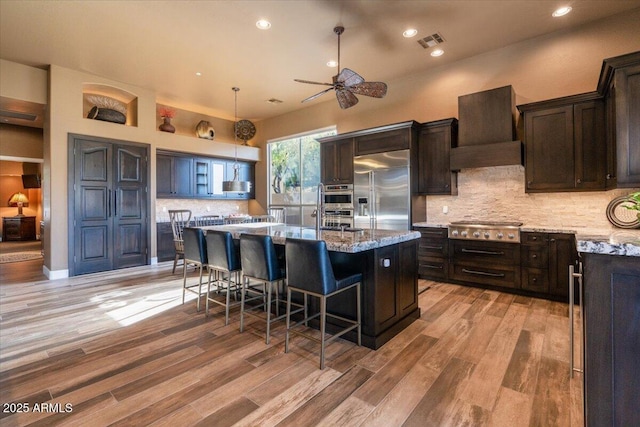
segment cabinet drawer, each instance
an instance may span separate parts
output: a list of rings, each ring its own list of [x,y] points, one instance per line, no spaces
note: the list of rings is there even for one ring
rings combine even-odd
[[[421,233],[422,238],[436,238],[440,239],[448,237],[448,228],[422,228],[418,227],[414,229]]]
[[[549,275],[548,270],[544,269],[534,268],[522,268],[521,275],[521,288],[525,290],[536,292],[547,293],[549,290]]]
[[[449,277],[452,279],[473,284],[481,284],[501,287],[516,288],[520,288],[520,267],[511,266],[489,265],[478,263],[456,263],[450,265]]]
[[[448,245],[446,239],[440,239],[424,238],[424,237],[420,239],[418,249],[419,256],[425,256],[446,257],[448,253]]]
[[[478,265],[485,265],[490,266],[495,265],[520,266],[520,245],[516,244],[478,241],[467,241],[450,239],[449,249],[450,257],[457,262],[472,262]]]
[[[448,275],[448,267],[449,263],[446,259],[430,258],[420,258],[418,264],[418,272],[420,278],[435,279],[435,280],[442,279],[447,279]]]
[[[521,248],[521,260],[522,266],[529,267],[544,269],[548,269],[548,259],[549,253],[548,246],[544,245],[538,245],[530,246],[523,245]]]
[[[543,245],[547,244],[548,240],[548,236],[546,233],[542,233],[522,232],[521,235],[521,243],[524,245]]]

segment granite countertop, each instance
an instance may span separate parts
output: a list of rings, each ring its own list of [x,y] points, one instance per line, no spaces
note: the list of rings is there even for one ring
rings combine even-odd
[[[416,231],[403,231],[368,229],[363,229],[359,231],[342,231],[321,230],[318,234],[314,227],[295,226],[272,223],[246,223],[244,224],[233,224],[221,226],[215,226],[201,227],[205,230],[219,230],[230,231],[234,238],[238,239],[242,233],[264,235],[271,235],[275,244],[284,244],[287,238],[298,238],[314,240],[324,240],[327,244],[327,248],[331,251],[352,253],[361,252],[381,247],[388,246],[420,238],[421,234]]]

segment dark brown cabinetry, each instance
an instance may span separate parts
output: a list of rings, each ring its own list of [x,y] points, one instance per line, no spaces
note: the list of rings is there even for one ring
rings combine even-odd
[[[608,159],[608,172],[610,180],[617,182],[617,186],[626,188],[640,186],[640,51],[617,57],[606,59],[603,64],[598,85],[598,92],[604,95],[606,100],[607,138],[610,149]]]
[[[457,173],[450,171],[450,160],[451,148],[457,147],[457,118],[425,123],[421,125],[418,142],[418,193],[429,195],[457,195]]]
[[[175,256],[175,247],[173,239],[173,234],[170,222],[161,222],[157,224],[157,257],[159,262],[168,261],[174,260]]]
[[[240,180],[251,182],[251,191],[247,193],[226,193],[222,191],[222,182],[226,180],[232,180],[235,161],[215,158],[196,157],[181,153],[165,152],[157,152],[157,167],[156,171],[157,193],[157,198],[184,198],[207,199],[250,199],[255,197],[254,183],[255,179],[254,164],[249,162],[238,161],[239,175]]]
[[[353,138],[346,138],[330,141],[322,142],[321,147],[321,181],[325,184],[352,184],[354,175],[353,162]]]
[[[418,249],[418,271],[419,277],[423,279],[440,280],[446,280],[448,277],[448,268],[449,264],[448,255],[448,245],[447,228],[424,227],[414,228],[421,233]]]
[[[186,156],[174,154],[157,153],[156,174],[157,198],[191,197],[193,193],[193,158]]]
[[[640,387],[640,334],[637,318],[640,305],[640,263],[638,257],[602,255],[586,253],[583,257],[584,273],[584,334],[585,340],[584,369],[585,423],[587,427],[600,426],[635,426],[640,418],[640,407],[638,403],[638,391]]]
[[[605,133],[605,104],[600,94],[595,92],[518,106],[524,115],[525,137],[525,158],[526,192],[580,191],[605,190],[606,170],[607,166],[606,157],[607,151]]]
[[[21,241],[36,240],[35,216],[24,216],[20,217],[3,217],[3,222],[2,241]]]
[[[522,243],[521,248],[521,286],[523,290],[539,293],[548,294],[557,299],[566,300],[568,296],[569,282],[567,270],[570,265],[576,265],[577,255],[575,244],[575,238],[574,234],[556,233],[545,233],[523,232],[521,236]]]
[[[450,239],[449,250],[450,261],[449,270],[449,277],[455,281],[471,284],[477,284],[505,288],[520,289],[520,245],[510,243],[458,240]]]

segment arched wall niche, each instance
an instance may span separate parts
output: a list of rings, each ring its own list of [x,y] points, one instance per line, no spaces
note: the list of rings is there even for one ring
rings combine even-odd
[[[126,119],[124,125],[138,127],[138,98],[135,94],[114,86],[97,83],[83,83],[83,117],[87,118],[89,113],[96,104],[96,99],[108,103],[112,100],[117,102],[124,106]]]

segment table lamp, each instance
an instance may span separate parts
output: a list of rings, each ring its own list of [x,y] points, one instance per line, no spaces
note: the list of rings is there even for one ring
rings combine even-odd
[[[9,198],[8,205],[11,207],[18,207],[18,213],[17,217],[21,217],[24,216],[23,211],[23,207],[28,207],[29,202],[28,198],[24,194],[20,192],[16,192]]]

